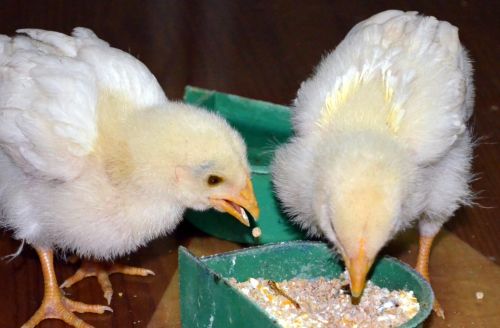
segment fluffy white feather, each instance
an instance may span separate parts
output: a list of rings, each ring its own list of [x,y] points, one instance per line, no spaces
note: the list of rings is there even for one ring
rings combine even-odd
[[[294,221],[315,235],[323,235],[336,245],[347,262],[359,255],[361,248],[370,263],[384,244],[397,232],[407,227],[420,217],[421,235],[433,236],[460,205],[469,203],[470,164],[472,153],[471,137],[466,124],[472,112],[473,100],[472,71],[466,52],[460,43],[457,28],[433,17],[420,16],[416,13],[391,10],[376,15],[356,25],[334,51],[324,58],[311,78],[302,83],[293,107],[293,123],[296,136],[278,151],[273,164],[273,176],[278,196]]]
[[[81,255],[108,259],[134,250],[156,236],[173,230],[187,207],[203,210],[214,206],[213,200],[236,196],[248,183],[249,172],[245,146],[240,136],[219,116],[184,104],[168,101],[155,78],[143,64],[129,54],[111,47],[88,29],[76,28],[71,36],[49,31],[26,29],[18,31],[27,34],[10,38],[3,35],[0,40],[0,189],[1,225],[13,231],[16,238],[25,240],[34,246],[74,251]],[[224,179],[218,186],[207,186],[207,177],[212,174]]]

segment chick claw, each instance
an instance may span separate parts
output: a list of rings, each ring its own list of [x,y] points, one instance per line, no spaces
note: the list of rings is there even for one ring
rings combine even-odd
[[[94,327],[86,323],[81,319],[74,315],[73,312],[84,313],[94,313],[101,314],[107,311],[114,312],[109,306],[95,305],[91,305],[70,300],[63,296],[57,292],[53,292],[45,297],[42,304],[32,317],[20,328],[32,328],[38,325],[42,321],[46,319],[58,319],[63,321],[72,326],[82,328],[92,328]]]
[[[44,294],[42,303],[35,313],[21,328],[33,328],[46,319],[58,319],[63,321],[72,326],[82,328],[94,328],[73,314],[73,312],[77,312],[82,313],[86,312],[102,314],[106,311],[113,312],[111,308],[107,306],[97,305],[89,305],[84,303],[73,301],[63,296],[60,289],[57,285],[57,281],[53,264],[53,250],[41,247],[35,247],[39,257],[44,278]]]
[[[120,264],[103,264],[92,262],[84,261],[75,274],[63,282],[60,286],[62,288],[67,288],[80,281],[85,278],[95,276],[103,291],[104,297],[107,301],[108,305],[111,303],[113,292],[112,285],[108,276],[114,273],[120,273],[128,275],[134,275],[141,276],[154,275],[153,271],[147,269],[122,265]]]

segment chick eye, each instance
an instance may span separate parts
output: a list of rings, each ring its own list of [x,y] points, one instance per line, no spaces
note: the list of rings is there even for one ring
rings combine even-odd
[[[213,186],[215,186],[221,183],[224,180],[220,177],[215,175],[210,175],[207,180],[208,185]]]

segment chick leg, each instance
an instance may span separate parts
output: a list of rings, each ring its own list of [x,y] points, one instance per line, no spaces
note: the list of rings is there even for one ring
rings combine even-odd
[[[88,324],[73,314],[73,312],[89,312],[102,314],[106,311],[113,311],[108,306],[96,305],[90,305],[70,300],[63,296],[58,286],[53,264],[53,253],[51,249],[35,247],[40,260],[44,279],[44,296],[41,304],[39,308],[35,313],[21,328],[33,328],[45,319],[59,319],[74,327],[87,328],[93,328]]]
[[[430,252],[431,248],[435,235],[430,236],[426,236],[421,234],[420,237],[419,244],[418,257],[417,259],[416,270],[430,283],[429,269],[428,271]],[[443,319],[445,318],[443,310],[440,305],[436,299],[434,303],[433,309],[437,316]]]
[[[104,264],[86,261],[84,261],[81,266],[75,274],[63,282],[60,287],[65,288],[69,287],[87,277],[95,276],[99,283],[104,294],[104,297],[107,301],[109,306],[113,295],[113,291],[109,276],[114,273],[120,273],[128,275],[136,275],[141,276],[154,275],[153,271],[141,268],[133,267],[117,264]]]

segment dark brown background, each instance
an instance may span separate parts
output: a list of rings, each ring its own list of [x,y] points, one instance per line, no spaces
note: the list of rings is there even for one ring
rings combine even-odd
[[[180,99],[187,84],[288,105],[292,101],[301,81],[308,77],[322,56],[337,45],[353,25],[373,14],[386,9],[414,10],[446,20],[459,27],[461,40],[469,50],[474,62],[477,92],[475,113],[471,122],[476,135],[481,138],[475,153],[474,167],[479,177],[472,185],[478,195],[477,206],[459,210],[446,228],[494,262],[498,263],[500,252],[498,237],[500,233],[499,211],[500,153],[498,146],[500,126],[499,114],[500,4],[495,1],[246,1],[13,1],[0,1],[0,34],[13,34],[17,28],[32,27],[54,30],[69,33],[74,26],[89,27],[110,44],[133,54],[145,63],[157,77],[169,98]],[[132,256],[130,262],[147,266],[158,272],[155,278],[112,277],[115,291],[125,293],[121,299],[116,296],[112,306],[115,311],[112,315],[81,315],[85,320],[99,327],[145,327],[157,305],[160,296],[176,270],[176,246],[194,238],[210,243],[215,251],[237,247],[208,238],[182,224],[174,237],[159,239]],[[21,256],[10,263],[0,262],[0,327],[16,327],[26,321],[39,305],[43,290],[39,264],[34,252],[27,246]],[[103,303],[96,281],[90,280],[70,289],[71,297],[88,302]],[[5,231],[0,237],[0,255],[12,253],[18,245]],[[58,260],[56,270],[60,281],[74,272],[76,266]],[[39,327],[65,327],[62,323],[47,320]]]

